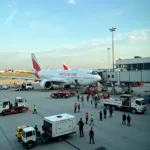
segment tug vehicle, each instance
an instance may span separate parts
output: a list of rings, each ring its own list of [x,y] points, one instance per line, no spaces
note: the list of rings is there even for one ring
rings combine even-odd
[[[37,130],[35,130],[35,128],[30,126],[25,128],[23,128],[21,139],[22,139],[22,143],[27,149],[31,149],[37,144],[43,144],[56,140],[59,142],[63,141],[64,138],[69,134],[75,133],[76,131],[76,123],[75,116],[69,114],[63,113],[65,114],[61,114],[52,116],[44,117],[42,129],[43,131],[43,133]]]
[[[29,90],[33,90],[34,88],[33,84],[30,82],[26,82],[25,84],[25,81],[22,85],[17,87],[16,90],[16,91]]]
[[[50,96],[53,98],[68,98],[75,95],[73,92],[63,91],[57,91],[53,92]]]
[[[0,100],[0,114],[5,115],[14,114],[24,112],[30,109],[26,106],[26,100],[21,97],[16,97],[15,100],[16,101],[12,103],[10,100]]]

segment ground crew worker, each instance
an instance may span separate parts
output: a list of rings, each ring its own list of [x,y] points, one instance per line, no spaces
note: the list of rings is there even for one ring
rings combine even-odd
[[[83,94],[81,98],[82,104],[83,108],[84,106],[84,99]]]
[[[98,101],[100,101],[100,96],[98,94]]]
[[[75,102],[74,107],[74,113],[76,113],[77,105]]]
[[[103,93],[100,93],[100,99],[104,98],[103,97]]]
[[[36,105],[34,105],[34,109],[33,114],[36,113],[37,115],[37,109]]]
[[[93,96],[91,95],[90,101],[91,99],[91,105],[93,102]]]
[[[125,112],[122,116],[122,124],[124,124],[125,126],[126,122],[126,115]]]
[[[78,93],[77,98],[78,102],[79,101],[80,97]]]
[[[20,131],[18,131],[17,135],[18,141],[21,141],[21,137],[22,135]]]
[[[128,113],[127,120],[127,126],[131,126],[130,121],[131,123],[131,118]]]
[[[94,127],[94,116],[92,114],[90,117],[90,126],[93,125]]]
[[[78,103],[78,112],[80,112],[80,103]]]
[[[105,120],[106,118],[107,112],[106,107],[103,111],[104,115]]]
[[[38,131],[38,128],[36,124],[34,128],[37,134]]]
[[[83,128],[84,124],[82,120],[82,118],[80,118],[80,121],[78,123],[79,127],[80,137],[84,137]]]
[[[87,103],[89,100],[89,95],[87,95]]]
[[[112,116],[113,110],[111,106],[109,109],[110,115],[111,118]]]
[[[78,95],[78,88],[76,91]]]
[[[85,116],[86,124],[88,124],[88,113],[86,113]]]
[[[95,95],[95,101],[97,101],[97,97],[98,97],[96,93]]]
[[[99,113],[100,117],[100,121],[102,121],[102,113],[101,109]]]
[[[97,108],[97,100],[95,100],[95,108]]]
[[[90,140],[89,144],[91,144],[91,142],[92,140],[94,145],[95,144],[94,141],[94,132],[92,128],[92,126],[89,132]]]

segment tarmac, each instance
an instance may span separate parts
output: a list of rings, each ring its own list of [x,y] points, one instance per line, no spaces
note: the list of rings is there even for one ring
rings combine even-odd
[[[93,114],[95,118],[95,124],[93,128],[95,132],[95,144],[89,144],[89,134],[90,126],[85,124],[84,127],[84,139],[79,137],[78,125],[77,128],[77,132],[68,136],[66,140],[62,142],[55,142],[47,144],[42,145],[36,145],[33,150],[90,150],[150,150],[150,141],[149,143],[150,136],[150,105],[147,105],[147,112],[144,114],[130,114],[132,120],[131,121],[132,126],[130,127],[121,124],[122,120],[122,116],[123,112],[119,111],[114,111],[112,119],[108,115],[106,119],[102,121],[99,121],[99,110],[104,108],[101,103],[98,104],[98,108],[94,108],[94,103],[92,106],[90,102],[86,102],[86,94],[84,102],[84,107],[81,106],[81,112],[77,113],[74,113],[73,106],[75,102],[78,102],[76,96],[74,97],[63,99],[51,99],[50,95],[52,91],[48,91],[40,88],[39,84],[34,91],[14,91],[14,89],[10,89],[5,91],[0,91],[0,99],[4,99],[7,98],[11,100],[15,100],[15,97],[20,96],[26,99],[30,110],[24,113],[16,114],[5,116],[0,116],[0,150],[23,150],[25,149],[20,142],[17,141],[15,134],[17,126],[24,125],[28,125],[33,126],[37,125],[40,131],[43,123],[43,117],[64,113],[68,113],[76,116],[76,124],[81,117],[85,122],[85,113],[88,111],[89,115]],[[141,90],[150,89],[149,85],[137,88],[138,93],[143,91]],[[38,114],[32,114],[34,103],[37,107]]]

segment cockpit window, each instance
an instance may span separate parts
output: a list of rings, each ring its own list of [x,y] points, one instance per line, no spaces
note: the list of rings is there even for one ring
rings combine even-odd
[[[92,71],[91,75],[92,74],[93,75],[97,75],[97,72],[96,71]]]
[[[93,72],[88,72],[87,74],[97,75],[99,74],[95,71],[91,71]]]

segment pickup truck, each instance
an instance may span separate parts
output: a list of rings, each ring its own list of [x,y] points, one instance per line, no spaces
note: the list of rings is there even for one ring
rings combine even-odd
[[[108,108],[111,107],[115,110],[116,109],[124,110],[125,111],[129,111],[133,113],[145,113],[146,109],[147,109],[146,104],[146,100],[145,102],[144,98],[138,98],[134,97],[131,95],[124,94],[119,97],[121,98],[113,98],[111,97],[108,99],[103,100],[103,102],[104,106]]]

